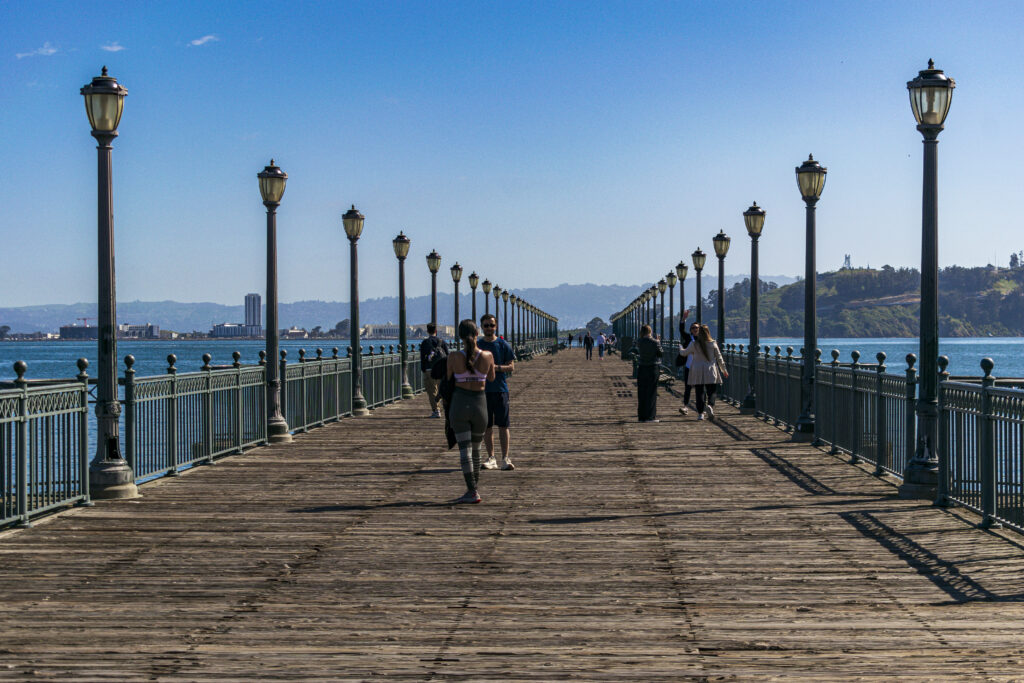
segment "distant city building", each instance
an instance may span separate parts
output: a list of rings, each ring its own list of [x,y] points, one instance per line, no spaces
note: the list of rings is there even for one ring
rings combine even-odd
[[[415,325],[410,326],[410,332],[409,336],[412,338],[425,338],[428,336],[427,329],[427,323]],[[453,338],[455,335],[455,330],[454,326],[448,325],[438,325],[437,332],[438,336],[444,338]]]
[[[282,330],[279,336],[285,339],[304,339],[308,338],[307,330],[299,328],[293,327],[285,330]]]
[[[60,339],[67,340],[98,340],[98,327],[85,325],[81,326],[75,325],[66,325],[60,327]]]
[[[250,336],[246,325],[235,323],[220,323],[213,325],[210,334],[211,337],[225,338],[238,337],[245,337]]]
[[[126,339],[160,339],[160,329],[158,325],[147,324],[142,325],[122,324],[118,325],[118,337]]]
[[[258,293],[250,293],[245,296],[245,318],[246,336],[257,337],[262,336],[261,311],[262,313],[261,298]]]
[[[383,324],[368,324],[362,327],[360,331],[360,337],[368,339],[398,339],[400,336],[400,326],[395,323],[390,322]],[[407,325],[407,331],[410,329]]]

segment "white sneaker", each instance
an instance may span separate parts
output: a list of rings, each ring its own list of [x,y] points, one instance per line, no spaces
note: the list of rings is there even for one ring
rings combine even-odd
[[[709,420],[714,421],[715,415],[712,405],[707,405],[705,411]]]
[[[511,460],[505,459],[502,465],[501,470],[506,471],[511,471],[516,469]]]
[[[702,413],[697,416],[698,421],[699,420],[703,420],[705,419],[705,415]]]
[[[679,412],[683,415],[687,415],[689,411],[687,407],[685,405],[679,408]]]
[[[493,470],[498,469],[498,465],[496,459],[492,456],[480,465],[482,469]]]

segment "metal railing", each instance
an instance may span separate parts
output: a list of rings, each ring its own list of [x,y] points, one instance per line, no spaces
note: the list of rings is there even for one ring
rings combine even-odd
[[[27,525],[32,517],[55,508],[89,501],[88,456],[88,386],[83,363],[77,382],[31,386],[23,378],[26,365],[20,362],[14,366],[18,374],[14,389],[0,390],[0,511],[0,526]]]
[[[282,351],[280,365],[282,413],[291,430],[301,433],[352,414],[352,385],[351,358],[338,357],[336,347],[331,357],[323,357],[321,348],[316,350],[317,356],[313,359],[307,359],[305,349],[299,349],[299,362],[288,364],[286,354]]]

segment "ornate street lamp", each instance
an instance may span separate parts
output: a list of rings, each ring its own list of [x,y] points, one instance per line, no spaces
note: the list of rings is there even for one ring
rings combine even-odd
[[[489,313],[489,302],[490,294],[492,287],[492,283],[486,278],[481,284],[481,288],[484,295],[485,307],[485,315]]]
[[[675,267],[676,276],[677,275],[680,287],[680,321],[682,321],[685,310],[685,282],[688,272],[688,265],[681,261]]]
[[[469,276],[468,280],[472,290],[472,318],[474,322],[478,324],[477,318],[476,299],[476,292],[479,282],[479,277],[474,270]]]
[[[503,334],[507,337],[509,336],[508,327],[508,303],[510,295],[506,289],[501,292],[501,301],[505,304],[503,308]]]
[[[670,348],[674,343],[674,326],[673,322],[674,316],[674,290],[678,277],[675,272],[670,270],[665,277],[669,294],[669,317],[668,321],[669,333],[669,342]]]
[[[696,323],[702,324],[702,303],[701,280],[701,273],[706,261],[706,254],[698,247],[691,255],[693,264],[696,272]]]
[[[458,329],[460,321],[459,316],[459,284],[463,271],[462,267],[456,262],[450,269],[451,274],[454,285],[454,326],[456,338],[458,335]]]
[[[276,212],[284,193],[288,175],[277,167],[273,159],[258,175],[260,192],[267,210],[266,327],[265,339],[266,363],[266,403],[268,420],[267,435],[268,443],[285,443],[293,441],[290,430],[281,410],[280,389],[281,385],[278,360],[279,354],[278,293],[276,234]]]
[[[428,268],[431,274],[431,321],[436,327],[437,321],[437,288],[436,279],[441,263],[441,256],[433,249],[426,257]]]
[[[660,295],[660,331],[659,338],[663,340],[665,332],[665,307],[664,296],[667,289],[667,283],[665,279],[660,279],[657,284],[657,288]]]
[[[716,332],[717,342],[720,348],[724,348],[725,344],[725,311],[724,307],[725,297],[724,261],[730,246],[731,239],[721,230],[713,239],[713,245],[718,261],[717,331]]]
[[[499,335],[498,325],[501,321],[500,302],[503,291],[501,287],[496,284],[493,287],[493,296],[495,300],[495,319],[496,329],[495,334]],[[505,333],[503,324],[500,330],[500,335],[504,335]]]
[[[362,390],[360,327],[359,322],[358,268],[357,243],[363,229],[364,216],[352,205],[350,210],[345,213],[342,218],[345,233],[350,243],[350,316],[351,320],[350,333],[352,352],[351,364],[352,372],[352,416],[363,416],[369,414]]]
[[[749,338],[748,353],[748,393],[741,404],[741,412],[747,414],[755,414],[757,407],[756,390],[757,352],[759,341],[758,329],[759,301],[758,242],[763,228],[766,213],[755,202],[743,213],[745,226],[752,243],[751,254],[751,276]]]
[[[102,499],[133,498],[139,496],[132,469],[122,456],[120,448],[120,406],[117,393],[116,285],[112,195],[112,146],[123,110],[123,101],[128,91],[109,75],[104,65],[100,75],[81,88],[92,136],[97,140],[98,162],[98,224],[98,375],[95,413],[97,418],[97,451],[89,466],[90,497]]]
[[[912,110],[924,143],[922,198],[922,243],[918,399],[916,405],[918,436],[915,454],[906,467],[900,493],[902,497],[929,498],[934,496],[937,504],[948,505],[948,454],[938,453],[938,360],[939,348],[938,309],[938,254],[937,137],[944,128],[944,122],[949,110],[955,81],[934,67],[934,62],[929,60],[927,69],[920,71],[917,77],[907,83]],[[985,517],[982,525],[991,526],[992,519]],[[944,463],[940,473],[940,457]]]
[[[399,264],[399,343],[401,357],[402,399],[412,398],[414,394],[407,375],[407,323],[404,263],[410,248],[410,240],[401,231],[393,240],[393,248]]]
[[[802,408],[793,433],[793,440],[810,441],[815,437],[814,389],[816,336],[816,283],[815,208],[824,186],[827,169],[823,167],[809,155],[809,159],[796,169],[799,190],[806,205],[805,287],[804,324],[804,350],[802,354],[801,404]]]
[[[510,343],[515,349],[517,337],[517,322],[516,318],[517,314],[517,305],[518,297],[514,294],[509,294],[509,300],[512,308],[511,315],[511,326],[509,331],[510,335]],[[521,328],[519,332],[521,336]]]

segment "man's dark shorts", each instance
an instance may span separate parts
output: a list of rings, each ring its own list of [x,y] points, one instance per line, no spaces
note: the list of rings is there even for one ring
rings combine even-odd
[[[486,397],[488,416],[487,428],[489,428],[496,425],[501,428],[507,428],[510,426],[509,409],[509,394],[506,392],[487,392]]]

